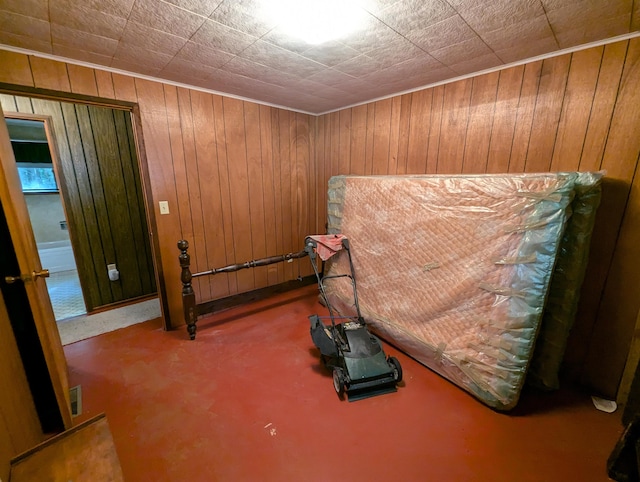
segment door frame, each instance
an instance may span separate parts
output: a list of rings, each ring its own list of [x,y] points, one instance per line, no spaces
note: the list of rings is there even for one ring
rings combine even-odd
[[[148,227],[153,265],[156,279],[156,287],[160,304],[164,331],[170,331],[172,327],[170,321],[168,300],[166,286],[160,261],[161,257],[161,250],[157,234],[158,230],[155,214],[148,159],[147,160],[140,109],[138,105],[132,102],[85,95],[54,91],[22,86],[0,83],[0,94],[19,96],[29,98],[37,98],[86,105],[91,105],[126,111],[130,115],[135,147],[138,158],[138,166],[144,203],[144,209]]]

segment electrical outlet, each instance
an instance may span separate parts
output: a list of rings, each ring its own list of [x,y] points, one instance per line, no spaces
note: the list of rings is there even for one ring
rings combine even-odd
[[[160,201],[159,204],[160,214],[169,214],[169,208],[168,201]]]

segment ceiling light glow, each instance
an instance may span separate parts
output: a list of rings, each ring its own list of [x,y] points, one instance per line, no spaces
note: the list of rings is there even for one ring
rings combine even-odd
[[[290,36],[301,39],[307,43],[316,45],[332,40],[342,38],[363,27],[366,16],[366,12],[352,1],[348,0],[263,0],[263,6],[266,14],[278,27],[284,33]]]

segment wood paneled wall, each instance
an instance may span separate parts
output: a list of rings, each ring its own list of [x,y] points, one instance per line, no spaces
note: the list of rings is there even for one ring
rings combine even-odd
[[[543,60],[332,113],[319,117],[317,150],[319,207],[320,220],[326,217],[326,185],[330,176],[340,174],[486,173],[607,170],[607,175],[578,316],[567,353],[566,371],[607,396],[614,397],[624,367],[640,301],[640,179],[635,175],[640,147],[640,39],[633,39]]]
[[[88,312],[109,304],[156,293],[156,286],[137,156],[129,111],[34,98],[0,94],[0,101],[7,117],[13,112],[51,116],[58,153],[58,174],[61,179],[61,190],[68,218],[70,232]],[[113,282],[108,279],[107,264],[115,264],[120,272],[120,280]]]
[[[136,132],[144,153],[141,160],[147,170],[151,197],[146,203],[153,213],[155,241],[158,245],[157,266],[160,283],[166,290],[164,313],[175,327],[183,324],[177,242],[181,238],[189,240],[193,269],[198,271],[238,262],[300,250],[305,236],[318,231],[315,173],[315,117],[161,83],[0,50],[0,82],[38,89],[47,89],[72,97],[76,94],[137,104],[141,130]],[[313,273],[307,259],[215,277],[215,283],[208,279],[198,279],[194,286],[199,302],[260,287]],[[157,201],[169,201],[170,215],[160,215]]]
[[[175,243],[180,237],[190,241],[194,268],[198,270],[299,249],[304,235],[325,230],[327,178],[336,174],[452,173],[519,172],[607,169],[607,177],[578,318],[568,350],[567,370],[606,395],[613,396],[622,373],[640,300],[639,242],[640,182],[635,174],[640,146],[638,96],[640,40],[633,39],[564,55],[324,115],[317,118],[220,96],[0,50],[0,82],[131,102],[138,105],[152,200],[148,200],[157,224],[160,281],[166,286],[168,312],[173,326],[181,325],[179,273]],[[200,301],[282,281],[311,271],[305,261],[224,275],[214,282],[201,278],[194,286]],[[171,213],[160,217],[157,206],[157,201],[168,200]]]

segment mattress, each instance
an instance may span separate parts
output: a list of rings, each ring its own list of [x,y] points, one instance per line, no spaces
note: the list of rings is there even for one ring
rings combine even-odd
[[[577,173],[546,174],[451,176],[339,176],[329,179],[329,233],[341,233],[349,237],[357,284],[357,291],[362,314],[372,330],[414,358],[464,389],[492,408],[506,411],[516,406],[533,352],[557,255],[570,211]],[[354,301],[346,278],[338,278],[325,286],[330,304],[345,315],[353,314]],[[347,260],[342,253],[331,259],[326,268],[329,275],[348,272]]]
[[[576,173],[574,189],[574,198],[570,206],[571,214],[562,238],[556,263],[552,277],[541,325],[532,360],[527,375],[527,384],[543,390],[554,390],[559,388],[559,374],[569,335],[574,322],[589,256],[589,251],[596,212],[601,200],[601,187],[603,172]]]

